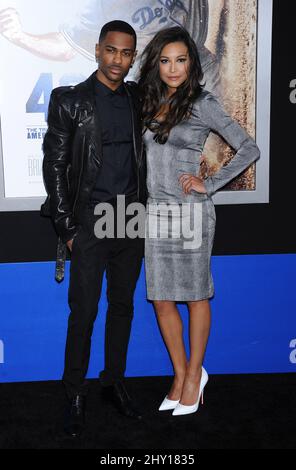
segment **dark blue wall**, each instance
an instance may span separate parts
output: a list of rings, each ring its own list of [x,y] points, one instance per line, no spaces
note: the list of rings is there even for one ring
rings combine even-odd
[[[211,373],[229,373],[284,372],[295,371],[296,363],[293,341],[296,337],[296,298],[295,294],[296,254],[281,255],[213,256],[212,265],[216,292],[212,302],[212,328],[204,365]],[[0,382],[60,379],[63,368],[64,348],[68,315],[67,292],[69,277],[69,264],[67,263],[66,280],[60,285],[54,281],[54,262],[48,262],[0,264],[0,284],[1,302],[0,337],[3,354],[0,353]],[[158,329],[152,305],[146,301],[144,271],[142,271],[135,298],[135,313],[128,358],[127,376],[163,375],[172,373],[170,361]],[[106,300],[105,291],[99,306],[99,311],[93,335],[91,360],[88,377],[96,377],[103,366],[103,349]],[[180,304],[180,309],[185,325],[185,337],[188,348],[188,317],[186,307]]]

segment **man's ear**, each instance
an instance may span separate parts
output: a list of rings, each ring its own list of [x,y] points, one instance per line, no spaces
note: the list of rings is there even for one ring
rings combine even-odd
[[[99,43],[96,43],[95,46],[95,56],[96,62],[99,62],[99,53],[100,47]]]

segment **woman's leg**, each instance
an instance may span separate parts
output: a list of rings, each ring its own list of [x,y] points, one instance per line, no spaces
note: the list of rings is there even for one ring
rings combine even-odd
[[[210,330],[211,318],[210,304],[208,300],[202,300],[200,301],[188,302],[188,306],[190,318],[190,325],[189,329],[190,341],[190,358],[187,369],[180,402],[184,405],[193,405],[197,401],[201,376],[201,369]]]
[[[154,301],[154,307],[156,311],[158,321],[162,334],[173,364],[175,375],[173,384],[167,397],[171,400],[179,400],[181,395],[186,372],[187,362],[186,354],[183,339],[183,326],[181,318],[177,308],[175,302],[171,301]]]

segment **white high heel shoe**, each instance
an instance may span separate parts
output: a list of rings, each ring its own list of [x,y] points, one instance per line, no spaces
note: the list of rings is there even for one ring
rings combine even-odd
[[[207,385],[208,379],[208,375],[205,369],[202,366],[202,371],[200,384],[199,393],[197,401],[194,405],[184,405],[179,402],[176,406],[172,414],[173,416],[190,414],[196,412],[198,409],[200,400],[200,398],[203,405],[203,393],[206,383]]]
[[[161,404],[159,408],[159,411],[163,411],[175,409],[179,402],[179,400],[171,400],[166,397],[168,396],[166,396]]]

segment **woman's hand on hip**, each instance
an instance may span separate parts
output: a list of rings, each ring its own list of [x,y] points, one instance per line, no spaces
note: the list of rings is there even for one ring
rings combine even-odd
[[[207,192],[203,181],[200,177],[190,174],[186,174],[186,173],[180,176],[179,180],[182,187],[183,191],[185,194],[189,194],[192,190],[194,190],[200,193],[205,193]]]

